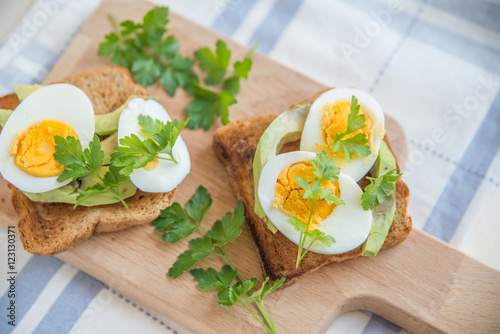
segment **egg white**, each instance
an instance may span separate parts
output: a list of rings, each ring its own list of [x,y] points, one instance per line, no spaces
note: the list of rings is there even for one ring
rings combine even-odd
[[[151,170],[147,170],[143,168],[134,170],[130,178],[136,187],[141,190],[147,192],[168,192],[174,189],[190,172],[191,165],[189,153],[185,143],[179,135],[173,148],[173,155],[178,164],[173,162],[160,159],[157,167]],[[122,111],[119,121],[118,128],[118,140],[133,134],[137,135],[142,140],[147,139],[143,132],[138,120],[139,115],[143,114],[159,120],[165,123],[172,120],[162,105],[153,100],[147,100],[136,98],[129,102],[127,108]]]
[[[0,134],[0,172],[5,179],[22,191],[37,193],[53,190],[70,182],[70,180],[61,183],[57,181],[57,176],[51,177],[39,177],[31,175],[17,167],[13,157],[9,156],[9,151],[14,140],[17,135],[36,123],[46,120],[56,120],[66,124],[73,128],[84,148],[88,147],[88,143],[93,139],[95,124],[92,103],[84,92],[75,86],[67,84],[53,84],[36,90],[20,103],[8,119]]]
[[[300,150],[304,151],[317,152],[321,151],[316,144],[326,144],[322,137],[321,123],[323,115],[322,110],[326,103],[330,102],[333,103],[340,100],[347,100],[351,101],[353,94],[358,100],[358,104],[362,106],[368,115],[372,119],[373,125],[369,144],[372,149],[371,153],[368,157],[354,156],[349,164],[344,157],[333,157],[335,166],[340,167],[343,173],[349,175],[356,181],[360,180],[370,169],[373,165],[376,159],[380,145],[385,133],[385,118],[381,107],[372,96],[358,89],[346,88],[336,88],[325,92],[315,100],[311,106],[302,134],[300,146]]]
[[[341,172],[338,177],[341,194],[340,198],[347,204],[338,205],[332,213],[320,223],[319,230],[335,238],[336,242],[329,246],[316,241],[309,250],[317,253],[326,254],[339,254],[344,253],[357,247],[365,241],[369,234],[372,222],[372,213],[361,208],[361,199],[362,191],[354,180]],[[272,158],[264,167],[259,181],[258,190],[259,200],[266,215],[277,229],[295,244],[299,244],[300,233],[288,221],[291,217],[280,210],[273,207],[276,182],[281,171],[286,167],[294,163],[313,160],[316,156],[315,152],[296,151],[278,155]],[[309,245],[310,241],[307,237],[305,245]]]

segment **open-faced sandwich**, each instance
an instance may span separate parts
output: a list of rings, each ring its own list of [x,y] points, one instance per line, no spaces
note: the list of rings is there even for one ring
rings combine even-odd
[[[186,177],[190,170],[190,157],[186,146],[178,134],[186,124],[171,120],[165,109],[140,86],[134,83],[128,70],[117,66],[108,66],[66,78],[60,82],[45,86],[16,86],[16,93],[0,98],[0,118],[2,129],[0,135],[0,172],[7,181],[12,192],[12,204],[19,219],[18,223],[19,235],[24,247],[28,252],[38,255],[51,255],[71,249],[94,233],[118,231],[132,226],[148,223],[156,218],[161,210],[172,203],[177,185]]]
[[[407,213],[409,191],[406,185],[399,177],[400,170],[385,133],[385,121],[382,109],[372,96],[359,90],[348,88],[336,88],[320,92],[309,100],[301,102],[279,115],[258,116],[240,120],[217,130],[214,136],[214,149],[225,165],[238,198],[245,203],[245,215],[261,258],[264,271],[273,280],[286,277],[285,285],[291,285],[298,279],[331,262],[338,262],[360,256],[374,256],[381,249],[397,245],[407,238],[412,227],[411,218]]]

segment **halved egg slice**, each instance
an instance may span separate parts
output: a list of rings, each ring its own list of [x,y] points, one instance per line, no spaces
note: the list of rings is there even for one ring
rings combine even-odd
[[[172,190],[189,174],[191,165],[189,153],[187,147],[179,134],[173,149],[173,155],[177,163],[170,161],[159,159],[154,160],[146,167],[134,170],[130,178],[136,187],[145,192],[168,192]],[[139,98],[131,100],[128,104],[127,108],[122,111],[118,125],[118,140],[133,134],[137,135],[142,140],[149,138],[143,132],[138,120],[140,114],[149,116],[154,120],[159,120],[164,123],[172,120],[161,104],[153,100],[146,100]]]
[[[335,165],[341,168],[343,173],[349,175],[356,181],[360,179],[370,170],[376,159],[381,142],[385,134],[385,124],[384,115],[381,107],[372,96],[358,89],[346,88],[337,88],[327,91],[317,98],[311,106],[308,116],[305,123],[300,145],[300,149],[304,151],[317,152],[326,151],[329,156],[334,159]],[[345,131],[350,110],[352,96],[356,97],[360,106],[359,114],[365,114],[365,127],[346,137],[354,136],[358,133],[364,133],[367,137],[370,150],[370,155],[366,157],[362,156],[353,155],[351,161],[347,162],[342,149],[338,152],[332,152],[332,146],[335,135]]]
[[[259,181],[258,194],[262,207],[267,216],[277,229],[295,244],[299,244],[300,233],[288,222],[292,214],[303,221],[308,222],[302,217],[308,217],[311,204],[302,198],[301,191],[294,184],[295,176],[300,176],[308,179],[308,173],[312,174],[313,169],[308,167],[310,161],[316,158],[316,153],[301,151],[296,151],[278,155],[272,158],[264,167]],[[364,211],[361,206],[361,199],[362,191],[355,181],[347,175],[340,173],[338,177],[338,184],[322,185],[332,188],[338,188],[333,191],[340,192],[340,197],[346,205],[333,206],[333,211],[327,203],[316,205],[313,215],[313,227],[333,237],[337,241],[329,246],[318,242],[314,243],[310,250],[317,253],[328,254],[340,254],[356,248],[364,242],[368,236],[372,222],[372,216],[371,211]],[[309,245],[310,241],[306,239],[305,246]],[[285,197],[285,204],[281,201]]]
[[[61,183],[56,180],[64,169],[53,157],[55,150],[54,136],[59,135],[63,137],[73,136],[80,140],[82,147],[86,148],[93,137],[95,124],[92,103],[84,92],[77,87],[67,84],[53,84],[39,89],[31,94],[19,104],[7,121],[0,134],[0,171],[3,177],[20,190],[35,193],[43,192],[55,189],[70,182],[70,180]]]

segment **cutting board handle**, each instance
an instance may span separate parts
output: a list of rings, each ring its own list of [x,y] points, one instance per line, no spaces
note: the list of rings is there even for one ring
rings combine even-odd
[[[370,311],[396,324],[413,333],[500,333],[500,272],[478,261],[422,231],[414,230],[407,241],[400,245],[379,253],[375,258],[356,258],[356,265],[335,264],[327,266],[322,274],[316,276],[326,276],[336,285],[336,292],[331,295],[336,297],[330,318],[320,332],[325,331],[340,314],[355,310],[365,310]],[[315,279],[321,280],[325,277],[317,277]]]

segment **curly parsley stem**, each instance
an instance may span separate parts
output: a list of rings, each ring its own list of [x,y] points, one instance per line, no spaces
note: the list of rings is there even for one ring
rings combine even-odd
[[[169,154],[170,156],[170,158],[168,158],[162,157],[158,155],[157,158],[162,160],[171,161],[175,163],[176,164],[178,164],[178,162],[173,156],[173,154]]]
[[[297,255],[296,266],[297,269],[301,260],[305,255],[311,246],[312,242],[309,246],[304,252],[303,251],[302,253],[306,238],[306,234],[302,232],[301,233],[299,245],[299,250]],[[305,231],[308,231],[312,218],[312,213],[313,215],[314,208],[318,200],[317,197],[313,200],[313,202],[309,216]]]
[[[255,302],[256,305],[266,321],[266,322],[269,326],[270,330],[267,330],[271,333],[277,333],[277,331],[273,322],[264,305],[262,300],[260,300]]]
[[[243,303],[239,297],[238,296],[238,301],[247,311],[253,318],[261,324],[264,329],[270,333],[277,333],[275,327],[274,330],[273,330],[264,324],[252,311],[248,308],[244,302]],[[262,309],[261,312],[262,314]],[[259,309],[260,311],[260,308]],[[267,320],[266,321],[267,323]],[[274,325],[273,326],[274,328]]]
[[[220,253],[214,252],[214,254],[221,257],[225,259],[229,266],[235,271],[238,278],[241,282],[243,282],[245,281],[236,268],[227,255],[226,248],[226,246],[225,245],[223,250],[221,247],[216,247],[216,248],[219,252]]]
[[[116,186],[116,189],[112,188],[109,188],[110,190],[116,198],[120,200],[120,201],[128,211],[129,208],[122,196],[119,193],[117,189],[118,189]]]
[[[109,15],[108,13],[108,18],[116,29],[119,31],[121,31],[121,29],[120,25],[118,21],[114,15],[110,13]],[[121,34],[117,36],[122,40],[121,35]]]
[[[105,187],[110,190],[113,195],[122,203],[127,210],[129,209],[128,205],[126,203],[123,198],[119,193],[117,189],[117,187],[116,186],[116,190],[115,187]],[[104,179],[99,175],[95,169],[91,169],[91,172],[104,184],[105,184]]]

